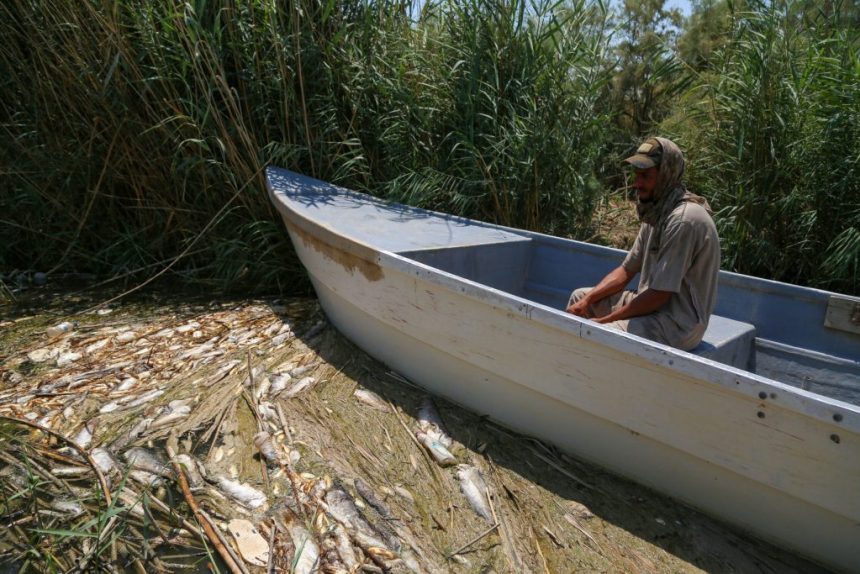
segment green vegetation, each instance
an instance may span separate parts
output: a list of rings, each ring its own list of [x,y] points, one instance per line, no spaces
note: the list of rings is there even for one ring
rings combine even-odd
[[[594,209],[621,178],[617,159],[644,134],[661,133],[676,138],[688,154],[690,187],[712,200],[723,239],[724,268],[853,293],[860,293],[860,10],[849,2],[733,2],[702,0],[684,22],[661,1],[623,4],[616,13],[595,0],[429,0],[417,14],[409,1],[327,0],[194,0],[187,2],[9,0],[0,7],[0,270],[83,271],[137,281],[169,267],[170,277],[204,288],[294,292],[307,287],[288,240],[264,192],[262,169],[271,163],[383,197],[505,224],[582,238],[591,237]]]

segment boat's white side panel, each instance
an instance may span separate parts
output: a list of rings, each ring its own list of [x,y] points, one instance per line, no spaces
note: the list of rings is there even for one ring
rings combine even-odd
[[[804,416],[766,399],[757,401],[749,396],[601,344],[570,330],[564,331],[398,270],[379,266],[379,258],[360,258],[288,224],[293,242],[314,283],[322,304],[335,326],[363,349],[423,386],[522,431],[533,434],[774,541],[840,569],[853,570],[860,564],[860,444],[858,434],[816,418]]]

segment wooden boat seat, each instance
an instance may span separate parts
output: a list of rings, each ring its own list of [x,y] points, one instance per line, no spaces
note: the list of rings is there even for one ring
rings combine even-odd
[[[755,372],[755,351],[756,329],[754,325],[716,315],[712,315],[702,341],[690,353],[751,372]]]

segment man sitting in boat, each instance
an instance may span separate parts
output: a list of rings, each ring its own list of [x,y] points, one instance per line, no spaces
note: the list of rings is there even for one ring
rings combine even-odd
[[[709,205],[705,199],[686,190],[681,181],[684,170],[684,161],[681,151],[673,141],[663,138],[650,138],[643,143],[632,156],[623,161],[633,166],[637,199],[636,207],[641,226],[634,245],[620,266],[611,271],[595,287],[575,289],[570,298],[566,312],[684,350],[692,350],[701,341],[715,304],[720,255],[719,240]],[[624,291],[625,287],[638,272],[640,277],[637,291]]]

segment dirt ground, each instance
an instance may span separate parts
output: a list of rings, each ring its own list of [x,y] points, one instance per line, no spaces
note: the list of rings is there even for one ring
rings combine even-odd
[[[93,571],[191,571],[544,573],[593,572],[761,572],[778,574],[821,571],[817,566],[725,525],[671,499],[530,438],[505,429],[475,413],[433,396],[457,466],[439,466],[418,440],[426,393],[362,352],[327,323],[315,300],[207,300],[157,293],[92,308],[108,297],[54,293],[47,287],[31,291],[0,309],[0,506],[5,534],[0,534],[0,567],[17,571],[28,555],[47,556],[50,545],[59,564],[65,555],[88,560]],[[32,511],[20,505],[25,481],[15,467],[21,451],[41,462],[48,486],[31,496],[46,507],[57,497],[48,488],[83,493],[62,483],[70,465],[80,470],[70,481],[92,485],[103,478],[109,495],[120,501],[115,517],[130,523],[101,555],[65,532],[95,527],[82,517],[98,512],[95,501],[73,513]],[[130,481],[133,449],[141,448],[163,459],[179,453],[198,463],[206,478],[186,492],[174,467],[161,474],[163,482]],[[476,469],[484,484],[477,488],[491,511],[481,518],[466,496],[465,469]],[[182,529],[185,563],[172,558],[173,536],[146,534],[161,522]],[[93,473],[83,459],[105,451],[121,463]],[[134,518],[135,503],[122,489],[156,499],[146,514]],[[255,551],[235,528],[248,522],[263,545]],[[230,490],[238,482],[264,497],[255,503]],[[48,430],[75,443],[70,455]],[[219,539],[238,565],[216,555]],[[273,442],[269,456],[259,444],[264,432]],[[49,336],[48,329],[70,321],[68,331]],[[198,526],[207,520],[216,532],[202,535]],[[309,546],[317,549],[318,558],[304,564]],[[49,571],[36,560],[30,562],[31,571]]]

